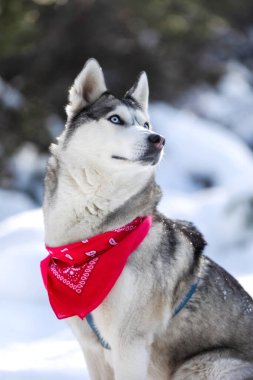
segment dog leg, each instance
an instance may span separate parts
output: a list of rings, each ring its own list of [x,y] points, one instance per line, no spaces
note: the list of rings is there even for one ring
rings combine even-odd
[[[104,349],[97,340],[96,336],[87,324],[86,320],[82,320],[77,317],[72,317],[67,319],[67,324],[71,327],[72,331],[79,342],[83,352],[87,366],[89,374],[91,380],[114,380],[113,372],[112,369],[106,361],[104,355]]]
[[[253,379],[253,364],[239,359],[229,357],[225,355],[221,354],[214,354],[210,353],[205,355],[197,356],[183,364],[176,372],[172,378],[172,380],[240,380],[246,380]]]
[[[113,364],[115,375],[115,380],[146,380],[149,360],[149,354],[146,348],[145,341],[141,339],[135,340],[131,342],[129,341],[127,345],[126,342],[118,345],[118,349],[113,351]]]
[[[91,380],[114,380],[114,377],[113,372],[111,368],[108,363],[107,364],[104,358],[103,349],[104,348],[99,348],[98,350],[94,351],[95,350],[83,349],[83,351],[88,370],[89,374]]]

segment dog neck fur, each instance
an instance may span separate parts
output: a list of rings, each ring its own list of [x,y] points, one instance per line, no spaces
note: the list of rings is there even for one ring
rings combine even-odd
[[[44,211],[45,229],[45,239],[47,244],[51,246],[62,245],[76,241],[79,241],[87,237],[120,225],[129,222],[137,216],[146,214],[147,209],[146,200],[144,204],[139,204],[137,194],[143,191],[149,192],[149,198],[154,192],[154,184],[152,172],[136,173],[126,178],[123,173],[106,173],[97,167],[88,166],[83,169],[70,167],[53,155],[49,161],[45,183]],[[128,207],[128,212],[116,218],[108,218],[124,205],[127,201],[131,204],[130,200],[133,202],[132,207]],[[51,187],[53,181],[55,189]]]

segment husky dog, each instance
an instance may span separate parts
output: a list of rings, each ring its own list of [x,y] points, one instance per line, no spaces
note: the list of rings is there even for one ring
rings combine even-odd
[[[253,379],[253,301],[233,277],[211,260],[202,254],[205,242],[200,232],[190,223],[168,219],[157,211],[157,205],[162,194],[154,179],[155,167],[161,158],[165,139],[152,131],[148,113],[148,83],[146,73],[142,72],[134,85],[121,100],[107,91],[102,70],[96,60],[91,59],[86,64],[70,89],[66,128],[59,138],[57,144],[52,144],[45,182],[44,214],[46,243],[50,246],[59,246],[75,242],[127,224],[138,216],[152,215],[153,223],[148,235],[131,256],[116,284],[100,306],[91,313],[98,333],[110,346],[110,351],[102,346],[98,338],[85,319],[70,317],[68,321],[83,350],[91,380],[144,380],[149,379],[170,380],[240,380]]]

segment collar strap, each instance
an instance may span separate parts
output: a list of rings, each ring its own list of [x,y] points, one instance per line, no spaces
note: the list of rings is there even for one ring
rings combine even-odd
[[[191,299],[197,290],[200,280],[199,276],[196,281],[192,284],[188,291],[184,296],[180,302],[176,307],[172,315],[172,319],[173,318],[179,314],[182,310],[188,303]]]
[[[111,348],[108,342],[103,338],[94,321],[92,314],[91,313],[86,316],[86,320],[92,330],[98,339],[98,340],[102,347],[106,349],[111,350]]]

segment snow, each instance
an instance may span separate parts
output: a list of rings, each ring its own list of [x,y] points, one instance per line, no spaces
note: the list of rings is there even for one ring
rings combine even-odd
[[[35,206],[34,202],[28,197],[24,194],[17,191],[15,191],[0,189],[0,221],[10,216],[26,210],[34,208]]]
[[[156,130],[166,137],[165,156],[158,170],[157,179],[163,190],[164,195],[159,207],[161,211],[171,217],[180,219],[191,220],[203,233],[208,243],[206,253],[236,276],[253,272],[253,236],[252,232],[253,224],[253,156],[250,150],[236,135],[217,124],[203,119],[188,111],[176,109],[164,104],[158,103],[151,106],[151,118]],[[206,178],[213,185],[209,188],[205,188],[197,179]],[[239,261],[231,259],[237,255],[243,258]]]
[[[48,158],[46,154],[40,153],[37,147],[33,143],[27,142],[21,146],[9,160],[8,169],[13,179],[12,182],[12,186],[21,191],[25,192],[29,194],[35,199],[37,203],[41,204],[43,197],[43,190],[42,183]]]
[[[161,133],[166,138],[165,153],[165,157],[161,165],[159,178],[160,178],[165,189],[174,190],[196,190],[197,184],[193,182],[193,177],[201,176],[205,175],[211,179],[214,185],[232,188],[240,187],[250,188],[253,184],[253,157],[250,149],[232,133],[216,123],[205,120],[191,113],[184,110],[179,110],[162,103],[156,103],[151,108],[151,118],[156,131]]]
[[[245,110],[247,101],[252,102],[251,75],[240,66],[230,64],[228,71],[216,89],[202,89],[191,93],[190,99],[185,100],[178,109],[162,103],[154,103],[151,108],[151,117],[154,129],[166,137],[165,156],[158,169],[157,177],[164,194],[159,209],[171,218],[191,220],[203,233],[208,243],[206,253],[236,277],[249,293],[253,296],[253,155],[249,147],[252,134],[249,127],[250,115]],[[34,203],[22,193],[0,190],[0,301],[1,305],[0,322],[1,327],[0,344],[0,380],[51,380],[57,378],[64,380],[83,380],[88,379],[87,371],[81,351],[65,322],[56,319],[51,309],[42,283],[39,265],[40,261],[46,254],[43,242],[43,222],[41,209],[34,209]],[[41,157],[33,145],[25,145],[13,159],[11,165],[22,190],[32,185],[35,172],[45,166],[45,158]],[[241,122],[239,109],[243,108],[245,112],[245,129]],[[238,114],[234,114],[237,121],[232,123],[233,118],[230,114],[237,105]]]
[[[253,147],[253,116],[252,112],[253,96],[253,90],[252,86],[253,82],[253,76],[252,72],[238,62],[230,61],[227,65],[226,73],[222,79],[215,88],[204,85],[190,91],[184,97],[181,104],[185,107],[210,120],[218,122],[222,125],[232,130],[248,144]]]
[[[0,302],[1,306],[0,321],[1,328],[0,347],[0,379],[26,380],[53,379],[60,377],[62,379],[83,380],[88,379],[82,354],[77,342],[64,322],[56,319],[49,305],[46,293],[42,283],[39,264],[45,255],[43,239],[43,222],[41,209],[35,209],[8,218],[0,223],[0,245],[1,249],[0,260]]]

